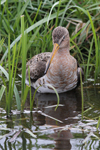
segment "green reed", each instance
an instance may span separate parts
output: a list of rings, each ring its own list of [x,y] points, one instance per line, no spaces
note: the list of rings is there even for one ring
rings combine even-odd
[[[88,57],[87,64],[86,73],[85,77],[87,81],[88,75],[90,74],[89,70],[91,69],[89,67],[91,63],[90,60],[91,62],[91,56],[93,45],[94,38],[92,38],[92,42],[91,42],[89,51],[88,52]]]
[[[24,31],[24,16],[21,16],[21,26],[22,40],[22,53],[21,51],[22,55],[22,88],[21,86],[22,92],[22,98],[23,100],[25,89],[25,84],[26,72],[25,74],[26,70],[26,61],[27,47],[27,36],[25,32]]]
[[[81,89],[81,93],[82,105],[82,121],[83,119],[84,107],[84,102],[83,89],[82,76],[81,71],[80,73],[80,81]]]
[[[100,116],[99,115],[97,126],[97,130],[100,126]]]
[[[0,90],[0,102],[2,98],[6,88],[6,86],[2,85],[1,89]]]
[[[0,41],[0,53],[1,51],[0,59],[1,57],[0,65],[0,69],[6,77],[9,82],[9,89],[5,88],[6,98],[6,109],[8,114],[11,108],[12,102],[13,94],[15,94],[18,111],[21,109],[21,104],[20,100],[22,99],[22,109],[24,108],[25,100],[27,96],[28,90],[30,90],[30,85],[29,87],[25,85],[26,58],[30,59],[32,56],[41,52],[52,51],[52,32],[53,28],[60,25],[68,28],[70,35],[71,46],[74,47],[70,52],[76,57],[78,61],[81,65],[85,67],[84,72],[86,79],[88,78],[95,65],[95,72],[94,74],[95,82],[100,72],[100,51],[99,49],[100,45],[100,41],[99,37],[100,35],[99,31],[100,9],[100,3],[98,0],[84,1],[82,4],[77,1],[68,0],[56,1],[45,1],[43,2],[39,0],[37,1],[39,2],[27,0],[27,2],[13,1],[0,1],[0,40],[2,43],[2,45]],[[16,80],[16,76],[18,68],[18,64],[20,62],[22,63],[22,67],[19,68],[22,72],[22,88],[21,86],[22,95],[20,99],[17,88],[15,84]],[[1,92],[3,95],[4,91],[1,87]],[[32,103],[30,108],[32,111]],[[83,23],[86,25],[82,27]],[[7,84],[3,82],[4,86]],[[20,19],[21,21],[21,28],[20,25]],[[21,53],[21,57],[19,57],[20,55]],[[21,16],[24,15],[25,17]],[[31,95],[31,90],[30,93]]]
[[[31,86],[30,73],[30,68],[28,66],[28,76],[29,80],[30,92],[30,109],[32,112],[33,106],[34,98],[32,102],[32,98],[31,87]]]
[[[5,107],[6,106],[7,117],[8,116],[11,110],[12,105],[13,93],[15,94],[16,100],[17,108],[19,111],[21,107],[19,106],[21,106],[20,101],[19,94],[17,88],[15,84],[15,80],[17,67],[19,54],[19,50],[17,56],[16,54],[16,45],[13,46],[13,58],[11,57],[10,44],[10,35],[9,33],[8,40],[8,74],[7,72],[1,65],[0,68],[2,72],[3,72],[6,77],[8,81],[8,88],[7,90],[7,85],[5,81],[4,77],[1,77],[4,85],[5,87],[6,103]],[[16,63],[15,61],[16,59]]]
[[[93,37],[95,42],[95,52],[96,56],[95,54],[96,59],[95,70],[95,81],[96,81],[98,74],[98,61],[100,58],[98,58],[98,47],[97,38],[94,26],[90,13],[88,11],[88,16],[90,20],[91,25],[93,33]]]
[[[29,90],[29,88],[31,93],[31,89],[30,86],[26,85],[25,86],[26,74],[26,62],[27,48],[27,34],[24,30],[24,24],[25,26],[24,21],[24,16],[25,15],[21,16],[21,27],[22,41],[22,51],[21,52],[22,56],[21,54],[22,60],[22,76],[21,89],[22,93],[21,94],[21,107],[22,105],[21,110],[23,111],[27,96]]]
[[[17,98],[20,96],[18,95],[17,96],[16,94],[18,94],[18,92],[17,93],[16,92],[15,81],[17,66],[18,61],[19,51],[16,59],[16,44],[14,45],[13,50],[13,58],[11,61],[11,57],[10,44],[10,35],[9,33],[8,40],[8,65],[9,71],[8,69],[9,74],[8,78],[9,76],[9,82],[8,97],[6,99],[6,111],[8,116],[11,110],[13,95],[13,94],[15,91]],[[19,109],[20,109],[20,105],[18,106],[17,104],[18,108]],[[15,58],[16,60],[16,66],[15,63]],[[20,100],[18,99],[16,99],[18,101]],[[20,102],[17,103],[21,104],[20,103]]]
[[[100,73],[100,39],[98,35],[98,73]]]

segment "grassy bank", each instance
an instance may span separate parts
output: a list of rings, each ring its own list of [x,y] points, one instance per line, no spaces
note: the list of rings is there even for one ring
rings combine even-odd
[[[0,64],[1,82],[6,88],[6,84],[5,75],[9,84],[9,89],[2,87],[1,92],[5,90],[7,102],[7,105],[11,105],[12,101],[11,100],[13,95],[13,91],[14,91],[16,98],[17,105],[19,110],[22,109],[19,107],[20,103],[20,98],[15,82],[17,74],[22,71],[23,67],[24,72],[22,73],[24,77],[22,83],[22,93],[24,93],[25,87],[24,81],[25,77],[25,68],[26,61],[36,54],[47,51],[52,51],[52,30],[57,26],[62,26],[66,27],[69,31],[70,35],[70,39],[71,53],[78,61],[84,68],[85,77],[86,81],[89,76],[93,71],[92,75],[96,83],[96,80],[100,72],[100,32],[100,4],[99,0],[83,1],[78,2],[77,0],[73,1],[72,0],[68,1],[64,0],[59,1],[53,0],[55,1],[50,1],[46,0],[42,1],[33,1],[29,0],[25,1],[18,0],[12,1],[4,0],[0,0],[1,5],[0,6]],[[21,23],[21,16],[24,15],[24,19]],[[7,107],[8,114],[11,108],[7,106]],[[30,88],[26,87],[26,92]],[[25,30],[25,36],[24,34]],[[25,45],[26,42],[26,47]],[[24,52],[25,49],[25,54]],[[9,101],[8,99],[9,96]],[[24,35],[24,39],[23,36]]]

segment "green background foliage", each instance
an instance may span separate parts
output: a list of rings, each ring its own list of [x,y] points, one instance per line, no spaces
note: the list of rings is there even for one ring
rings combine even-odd
[[[53,46],[52,41],[52,33],[53,29],[57,26],[62,26],[66,27],[69,31],[70,37],[70,46],[71,54],[77,59],[80,64],[84,69],[85,79],[91,76],[92,72],[92,77],[96,80],[99,75],[100,71],[100,4],[99,0],[79,0],[81,1],[75,0],[62,0],[58,1],[54,0],[49,1],[47,0],[42,1],[38,0],[39,1],[31,0],[0,0],[0,67],[1,71],[6,75],[7,71],[8,73],[9,89],[13,89],[11,93],[10,90],[6,91],[8,94],[9,99],[11,99],[13,95],[13,91],[15,90],[15,94],[16,96],[15,84],[17,73],[22,72],[23,77],[22,86],[22,93],[24,93],[25,87],[25,67],[26,61],[28,61],[32,56],[42,52],[51,51]],[[22,22],[21,17],[24,14],[24,19]],[[6,85],[3,80],[2,79],[2,84]],[[10,111],[10,107],[6,109]],[[10,104],[12,102],[6,102]],[[21,104],[17,102],[18,105]],[[17,93],[18,95],[18,90]],[[6,97],[7,99],[7,94]]]

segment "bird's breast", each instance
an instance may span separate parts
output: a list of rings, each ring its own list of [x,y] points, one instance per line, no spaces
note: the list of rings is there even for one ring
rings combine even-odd
[[[61,56],[57,58],[56,57],[53,59],[51,64],[50,65],[49,69],[47,73],[47,82],[50,83],[56,87],[58,86],[59,87],[65,87],[65,86],[70,84],[74,82],[75,79],[76,81],[77,76],[76,78],[77,74],[77,63],[75,59],[70,55],[71,56],[66,56],[66,55],[62,57]]]

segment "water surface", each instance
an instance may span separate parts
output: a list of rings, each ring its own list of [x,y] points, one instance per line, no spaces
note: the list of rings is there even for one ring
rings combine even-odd
[[[5,105],[5,100],[3,99],[0,103],[0,150],[15,150],[15,149],[19,150],[23,149],[24,150],[73,150],[85,150],[89,149],[93,150],[96,149],[100,150],[100,144],[98,139],[97,139],[100,135],[100,131],[96,129],[98,118],[99,115],[100,117],[100,86],[98,82],[98,84],[94,86],[92,81],[84,84],[84,108],[85,112],[83,117],[83,121],[82,122],[81,111],[82,106],[81,101],[81,91],[79,87],[77,90],[72,91],[61,94],[59,94],[60,98],[60,103],[56,111],[55,110],[57,103],[57,99],[56,94],[43,94],[37,93],[34,102],[34,107],[32,112],[29,111],[29,94],[25,105],[25,109],[23,114],[17,111],[16,106],[15,100],[13,100],[13,104],[12,111],[9,118],[6,117],[6,113],[4,109]],[[32,88],[32,96],[34,92]],[[97,136],[97,137],[94,137],[94,135]]]

